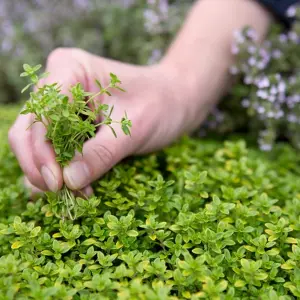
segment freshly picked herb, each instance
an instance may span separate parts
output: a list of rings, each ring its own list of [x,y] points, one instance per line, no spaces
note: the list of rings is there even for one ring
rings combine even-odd
[[[33,67],[27,64],[23,64],[24,72],[19,76],[24,77],[29,77],[30,82],[22,91],[22,93],[32,86],[36,88],[32,93],[31,91],[29,100],[26,102],[21,114],[34,114],[34,119],[31,125],[37,122],[43,123],[47,131],[46,138],[51,141],[56,155],[57,162],[63,167],[67,166],[74,156],[76,151],[82,154],[83,145],[85,141],[95,136],[98,127],[104,125],[108,126],[116,138],[117,136],[112,124],[116,123],[121,125],[124,134],[130,135],[131,122],[128,118],[126,112],[123,118],[119,121],[115,121],[111,117],[114,108],[102,103],[97,104],[95,100],[97,96],[106,95],[111,96],[110,89],[116,89],[125,92],[120,86],[121,82],[115,74],[110,73],[110,82],[107,87],[103,87],[99,81],[95,81],[100,90],[96,93],[92,93],[85,91],[80,83],[78,83],[70,87],[72,99],[62,93],[58,83],[39,85],[40,79],[46,77],[47,73],[39,75],[37,73],[42,66],[38,65]],[[74,209],[76,200],[72,192],[65,185],[62,190],[57,193],[57,197],[62,206],[63,216],[67,215],[73,220],[75,216],[70,212]],[[102,122],[96,122],[100,115],[102,118]]]

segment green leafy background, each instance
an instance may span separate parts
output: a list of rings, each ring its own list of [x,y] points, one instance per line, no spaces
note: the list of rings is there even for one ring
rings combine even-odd
[[[95,196],[88,201],[78,199],[78,218],[74,221],[62,220],[54,216],[57,205],[54,199],[41,198],[31,201],[23,187],[20,169],[6,142],[7,129],[18,112],[20,107],[5,107],[0,110],[1,145],[0,157],[0,299],[236,299],[297,299],[300,295],[300,228],[299,157],[293,149],[284,144],[278,144],[271,153],[265,154],[258,151],[239,138],[231,137],[226,142],[206,139],[184,138],[165,150],[151,155],[124,160],[100,180],[94,183]]]

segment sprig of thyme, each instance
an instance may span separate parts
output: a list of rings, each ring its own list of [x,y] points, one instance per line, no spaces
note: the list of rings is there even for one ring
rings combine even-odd
[[[24,72],[19,76],[24,77],[29,77],[30,82],[22,91],[22,93],[32,86],[36,87],[30,94],[30,98],[26,102],[21,114],[34,114],[34,119],[31,125],[37,122],[41,122],[45,127],[47,131],[46,138],[51,141],[55,152],[57,162],[63,167],[67,166],[74,156],[76,151],[82,154],[83,145],[85,141],[95,136],[97,127],[104,125],[108,126],[112,131],[115,137],[118,137],[112,126],[113,123],[119,123],[125,135],[130,135],[131,122],[128,118],[126,112],[120,121],[116,121],[111,118],[114,106],[110,107],[106,104],[96,104],[95,98],[104,94],[111,96],[110,89],[116,89],[125,92],[120,86],[121,82],[115,74],[110,73],[110,82],[108,86],[104,88],[98,80],[95,81],[100,90],[96,93],[92,93],[85,91],[80,82],[70,87],[72,99],[61,93],[61,87],[56,83],[46,84],[39,86],[40,79],[45,78],[49,73],[36,74],[42,66],[38,65],[33,67],[27,64],[23,64]],[[68,216],[73,219],[71,212],[74,208],[75,198],[65,185],[58,195],[67,208]],[[103,120],[97,124],[96,121],[100,114]],[[68,203],[72,203],[71,207]]]

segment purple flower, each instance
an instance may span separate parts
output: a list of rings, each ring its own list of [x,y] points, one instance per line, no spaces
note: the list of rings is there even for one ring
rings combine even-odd
[[[287,119],[288,121],[292,123],[296,123],[297,121],[297,117],[293,114],[288,114]]]
[[[276,49],[272,52],[272,57],[276,59],[278,59],[282,56],[282,52],[280,50]]]
[[[250,102],[249,99],[243,99],[242,102],[242,106],[246,108],[250,106]]]
[[[258,90],[257,93],[256,93],[259,98],[263,99],[267,99],[268,98],[268,94],[267,91],[263,90]]]
[[[248,60],[248,64],[253,67],[254,66],[257,64],[257,59],[254,57],[250,57]]]
[[[283,94],[279,94],[278,96],[278,100],[280,103],[284,103],[286,101],[286,97],[285,94],[281,93]]]
[[[245,42],[245,38],[240,30],[235,30],[234,33],[234,37],[236,41],[240,44],[241,44]]]
[[[248,29],[246,33],[247,37],[254,41],[256,41],[258,37],[256,31],[254,29],[250,28],[251,29]]]
[[[288,34],[288,38],[292,41],[294,42],[298,42],[298,36],[296,32],[290,31]]]
[[[276,80],[279,81],[281,80],[281,74],[277,73],[275,75]]]
[[[275,102],[276,98],[274,95],[270,95],[268,99],[268,101],[273,102],[271,103]]]
[[[262,144],[260,144],[260,149],[263,151],[268,151],[272,150],[272,145],[264,143]]]
[[[244,83],[248,85],[253,83],[253,78],[251,76],[247,75],[244,79]]]
[[[286,89],[286,85],[285,82],[281,81],[280,81],[278,85],[278,89],[279,93],[285,93]]]
[[[257,111],[259,114],[263,114],[265,112],[265,108],[263,106],[259,106],[257,109]]]
[[[300,94],[295,94],[293,97],[294,102],[299,103],[300,101]]]
[[[278,119],[283,117],[284,115],[284,114],[283,110],[279,110],[277,113],[276,118]]]
[[[257,87],[261,89],[264,88],[266,88],[270,86],[270,82],[268,78],[267,77],[263,77],[262,79],[257,82]]]
[[[266,69],[264,68],[268,65],[267,64],[266,62],[262,60],[263,61],[259,61],[257,64],[257,68],[260,70]]]
[[[286,14],[287,17],[294,18],[296,15],[297,10],[296,12],[296,6],[292,5],[294,6],[290,6],[287,11]]]
[[[156,26],[159,24],[160,20],[159,16],[156,14],[154,10],[150,9],[145,9],[144,12],[145,23],[145,27],[148,32],[152,32],[154,31]]]
[[[249,55],[250,54],[254,54],[256,52],[257,48],[255,46],[251,45],[250,45],[247,50],[248,50]]]
[[[89,1],[85,0],[73,0],[75,5],[76,6],[81,9],[85,9],[88,8],[89,4]],[[126,1],[127,0],[123,1],[126,2]]]
[[[261,48],[259,51],[260,56],[264,59],[265,59],[269,60],[270,58],[270,54],[269,53],[265,48]]]
[[[235,55],[239,53],[239,47],[235,44],[234,43],[231,47],[231,52],[234,56]]]
[[[3,39],[1,45],[1,50],[4,52],[8,52],[12,50],[12,44],[10,40],[8,39]]]
[[[286,43],[288,39],[287,35],[285,34],[280,34],[279,37],[279,41],[282,43]]]
[[[158,5],[160,13],[162,14],[164,19],[167,19],[168,15],[169,6],[168,1],[169,0],[160,0],[159,3],[159,7]]]
[[[238,68],[235,66],[231,66],[229,70],[230,74],[233,75],[237,75],[239,72]]]
[[[153,64],[159,61],[162,56],[162,52],[161,49],[154,49],[152,52],[152,53],[148,61],[148,64],[152,65]]]
[[[272,95],[276,95],[278,93],[278,89],[273,85],[272,85],[270,90],[270,94]]]

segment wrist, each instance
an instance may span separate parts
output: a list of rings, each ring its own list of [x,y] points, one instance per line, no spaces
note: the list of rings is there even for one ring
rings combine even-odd
[[[231,58],[225,50],[224,52],[224,45],[219,44],[219,41],[208,38],[204,38],[201,42],[202,46],[197,58],[197,62],[192,62],[189,64],[184,64],[179,60],[174,57],[166,55],[160,63],[160,69],[164,71],[168,76],[176,92],[181,103],[182,108],[186,110],[185,116],[186,115],[188,130],[189,131],[194,129],[202,123],[217,101],[223,94],[229,84],[230,77],[228,72],[231,62]]]
[[[190,12],[186,22],[160,64],[166,68],[172,71],[176,78],[183,82],[184,90],[184,101],[188,101],[191,108],[191,119],[195,120],[195,126],[201,123],[212,106],[214,106],[221,96],[225,93],[231,79],[228,72],[230,65],[234,63],[234,58],[231,52],[231,46],[233,42],[233,34],[235,30],[239,30],[248,25],[255,29],[260,40],[262,40],[268,28],[271,18],[269,13],[255,1],[251,0],[202,0],[197,2]]]

